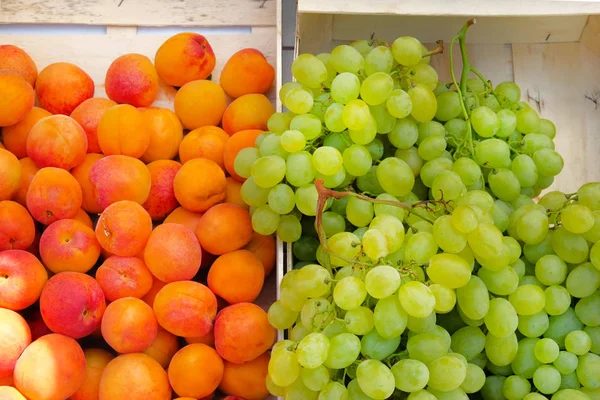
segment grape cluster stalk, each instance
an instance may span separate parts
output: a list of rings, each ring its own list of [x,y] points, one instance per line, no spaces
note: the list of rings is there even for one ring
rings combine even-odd
[[[415,38],[403,36],[389,44],[379,40],[361,40],[334,48],[330,53],[299,55],[291,66],[295,81],[284,84],[279,95],[288,111],[273,114],[268,123],[269,131],[259,136],[254,147],[241,150],[235,160],[235,171],[246,179],[240,194],[251,207],[253,229],[264,235],[276,233],[284,241],[293,243],[294,268],[282,277],[280,298],[268,309],[271,325],[286,332],[286,339],[273,345],[266,384],[271,394],[290,400],[358,400],[375,399],[444,400],[473,399],[496,400],[599,400],[600,396],[600,182],[585,183],[573,193],[550,191],[535,201],[561,171],[565,163],[555,147],[556,126],[521,100],[520,86],[508,81],[494,86],[470,63],[464,42],[471,19],[450,42],[450,82],[441,82],[429,61],[443,50],[443,44],[429,51]],[[451,50],[459,45],[463,68],[457,81]]]

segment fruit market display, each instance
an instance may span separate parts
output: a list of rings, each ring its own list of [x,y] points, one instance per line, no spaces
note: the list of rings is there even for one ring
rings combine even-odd
[[[209,78],[215,66],[215,55],[208,41],[201,35],[183,32],[167,40],[157,51],[154,62],[141,54],[124,54],[107,68],[104,86],[108,98],[102,98],[90,76],[75,64],[60,62],[46,66],[39,72],[33,59],[22,48],[0,44],[0,341],[0,400],[143,400],[200,399],[255,400],[267,398],[266,380],[270,349],[277,335],[265,311],[254,303],[275,263],[275,237],[253,233],[251,216],[239,193],[243,181],[228,172],[239,149],[253,144],[254,138],[267,129],[267,121],[275,109],[264,94],[273,86],[274,70],[259,50],[248,48],[233,54],[223,66],[218,84]],[[163,84],[180,87],[174,99],[174,110],[152,106]]]
[[[333,48],[332,53],[298,55],[291,68],[295,81],[284,84],[279,96],[288,111],[273,114],[268,121],[269,132],[258,135],[254,147],[240,150],[233,164],[235,174],[245,179],[239,194],[251,207],[253,229],[263,235],[277,233],[283,241],[293,242],[294,269],[286,273],[281,282],[280,298],[269,308],[268,319],[277,329],[286,330],[286,339],[274,345],[268,367],[267,387],[272,394],[291,400],[365,400],[370,399],[447,400],[472,399],[497,400],[600,400],[600,182],[587,183],[569,193],[549,190],[539,197],[563,168],[563,160],[553,143],[556,127],[521,100],[520,87],[509,81],[495,86],[470,64],[464,43],[470,20],[450,43],[451,83],[440,82],[429,60],[443,49],[427,50],[416,38],[401,36],[390,44],[376,40],[362,40]],[[460,46],[463,69],[458,77],[452,48]]]

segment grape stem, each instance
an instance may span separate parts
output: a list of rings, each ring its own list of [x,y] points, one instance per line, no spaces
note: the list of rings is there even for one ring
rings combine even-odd
[[[422,57],[426,57],[434,55],[443,53],[444,49],[444,44],[443,40],[440,40],[436,41],[436,43],[437,47],[434,49],[429,51],[422,55]]]

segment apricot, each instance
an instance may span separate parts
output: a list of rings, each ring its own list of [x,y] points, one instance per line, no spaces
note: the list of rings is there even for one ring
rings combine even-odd
[[[163,223],[176,223],[185,226],[193,232],[194,232],[203,214],[189,211],[184,208],[180,206],[173,210],[165,219]]]
[[[28,252],[35,256],[35,257],[39,259],[41,258],[39,252],[39,242],[41,238],[41,233],[38,229],[36,231],[33,243],[25,250]]]
[[[75,340],[67,336],[59,334],[49,334],[38,339],[25,349],[15,366],[14,377],[16,388],[27,398],[34,400],[62,400],[68,398],[79,389],[85,380],[86,372],[86,361],[83,350]]]
[[[249,243],[252,237],[252,224],[250,215],[248,211],[241,207],[233,204],[224,203],[215,206],[208,210],[201,219],[195,232],[202,248],[215,255],[221,255],[242,248]]]
[[[16,312],[8,309],[0,308],[0,354],[3,354],[0,358],[0,377],[11,376],[18,358],[31,342],[31,332],[29,326],[23,317]]]
[[[274,268],[276,263],[276,241],[274,236],[270,235],[261,235],[255,232],[253,232],[251,241],[243,248],[254,253],[261,262],[264,269],[265,278],[270,275]]]
[[[106,297],[110,301],[114,301],[121,298],[130,297],[141,298],[149,292],[152,286],[153,278],[151,273],[142,260],[136,257],[127,257],[111,256],[105,260],[103,264],[97,270],[95,276]]]
[[[196,274],[200,267],[202,253],[200,245],[193,232],[184,226],[177,224],[168,223],[157,226],[149,237],[144,253],[144,259],[149,269],[155,277],[165,282],[172,282],[186,280],[191,280]]]
[[[28,189],[33,178],[40,168],[30,158],[26,157],[19,160],[19,162],[21,169],[21,173],[18,187],[17,191],[13,195],[12,199],[21,205],[26,206],[26,198]]]
[[[212,72],[216,63],[215,55],[211,46],[205,37],[196,33],[179,33],[166,40],[159,48],[155,56],[155,65],[159,76],[168,85],[179,87],[191,81],[206,79]]]
[[[150,142],[150,132],[139,110],[132,106],[127,104],[122,104],[110,108],[105,112],[100,121],[97,129],[98,141],[102,152],[106,155],[123,155],[138,158],[142,156],[146,151]]]
[[[276,331],[270,324],[268,320],[267,314],[260,306],[250,303],[239,303],[227,307],[220,311],[215,321],[215,346],[222,358],[230,362],[240,364],[254,359],[269,349],[272,345],[276,336]]]
[[[79,389],[69,398],[72,400],[97,400],[99,397],[99,391],[100,381],[104,370],[110,361],[112,361],[115,357],[110,353],[105,350],[97,348],[93,348],[89,349],[85,349],[84,354],[86,362],[85,378],[83,383]]]
[[[96,237],[93,229],[74,219],[63,219],[50,224],[43,233],[40,240],[40,253],[43,263],[51,272],[56,273],[67,271],[86,273],[94,266],[100,255],[101,247]]]
[[[126,54],[119,57],[112,62],[107,71],[105,79],[105,83],[106,93],[109,98],[121,104],[129,104],[135,107],[146,107],[151,105],[154,101],[158,92],[158,76],[157,72],[149,58],[140,54]]]
[[[199,343],[201,343],[214,348],[215,347],[214,330],[215,329],[211,329],[208,333],[202,336],[196,337],[186,337],[185,340],[188,344]]]
[[[14,387],[14,382],[12,374],[9,375],[4,377],[0,377],[0,386],[7,387],[5,386]]]
[[[34,219],[43,224],[48,225],[58,220],[73,218],[78,212],[82,204],[82,191],[80,186],[76,179],[67,171],[63,169],[51,167],[47,167],[39,170],[32,179],[26,198],[26,203],[27,207]]]
[[[214,205],[224,200],[225,196],[226,180],[223,170],[213,161],[207,159],[200,158],[189,161],[182,166],[175,177],[174,182],[174,191],[177,201],[186,209],[193,212],[204,212]]]
[[[267,92],[273,84],[275,76],[275,70],[268,62],[265,57],[259,50],[252,48],[245,48],[233,54],[226,63],[220,75],[220,85],[229,96],[235,98],[248,94],[261,94]]]
[[[178,91],[175,97],[174,104],[175,112],[185,128],[191,130],[204,126],[210,125],[215,126],[220,124],[224,113],[227,107],[226,97],[222,88],[215,82],[204,80],[197,80],[184,84]]]
[[[21,166],[18,159],[10,152],[4,149],[0,149],[0,169],[3,175],[0,181],[0,200],[9,200],[17,191],[20,185],[21,171]]]
[[[102,248],[115,255],[125,257],[134,257],[144,250],[149,237],[152,232],[152,221],[150,215],[138,204],[132,201],[120,201],[111,205],[104,210],[100,216],[96,228],[96,236]]]
[[[105,296],[97,282],[91,277],[82,273],[68,271],[59,273],[50,278],[44,287],[40,299],[40,309],[43,320],[50,330],[78,339],[90,335],[99,326],[106,308]]]
[[[261,291],[264,283],[264,270],[260,261],[253,253],[247,250],[236,250],[218,257],[212,265],[208,274],[208,285],[211,290],[230,304],[245,302],[252,302],[257,298]]]
[[[41,313],[39,309],[35,309],[27,318],[27,322],[29,326],[31,333],[31,337],[32,341],[36,340],[42,336],[53,333],[47,326],[43,320]]]
[[[2,137],[7,150],[11,152],[20,159],[27,157],[27,151],[26,144],[29,133],[34,125],[41,119],[53,115],[49,112],[39,107],[33,107],[22,121],[10,126],[8,126],[2,129]]]
[[[151,175],[149,170],[141,161],[129,156],[119,155],[111,155],[98,160],[92,165],[89,174],[89,179],[95,191],[97,204],[103,210],[110,205],[120,201],[127,200],[135,202],[141,205],[147,200],[150,192],[151,184]]]
[[[241,149],[249,147],[254,147],[256,138],[264,131],[261,130],[252,129],[240,131],[232,135],[225,145],[224,162],[226,169],[229,175],[242,182],[246,179],[236,174],[234,167],[234,162],[237,155]]]
[[[90,172],[94,164],[100,159],[105,158],[103,154],[89,153],[84,157],[84,161],[71,170],[71,175],[76,179],[80,186],[82,191],[82,207],[85,211],[96,214],[101,212],[102,208],[98,205],[97,198],[97,193],[90,179]]]
[[[183,128],[176,114],[172,111],[168,109],[156,107],[149,107],[140,109],[146,127],[149,131],[150,139],[148,147],[144,154],[142,155],[141,160],[147,163],[159,160],[169,160],[174,158],[177,154],[181,142],[183,138]]]
[[[267,130],[267,122],[270,117],[275,111],[274,107],[267,97],[262,94],[248,94],[239,97],[230,104],[223,115],[222,124],[224,130],[231,135],[239,131],[253,129]]]
[[[158,329],[156,338],[152,343],[143,353],[150,356],[158,362],[162,367],[166,369],[175,353],[180,349],[178,337],[159,327]]]
[[[116,300],[108,305],[102,319],[101,328],[103,337],[110,346],[116,351],[120,353],[134,353],[143,351],[149,347],[156,338],[158,327],[152,308],[139,299],[131,297],[124,297]]]
[[[225,203],[234,204],[239,206],[249,211],[249,206],[245,203],[240,193],[242,183],[234,178],[230,177],[226,177],[226,192]]]
[[[0,201],[0,251],[14,249],[23,250],[28,248],[34,241],[36,231],[34,221],[25,207],[13,201]]]
[[[7,250],[0,253],[0,282],[2,286],[0,293],[0,307],[15,310],[21,310],[30,306],[38,300],[44,286],[48,279],[47,271],[35,256],[23,250]]]
[[[179,205],[175,196],[173,186],[174,178],[181,167],[181,163],[171,160],[158,160],[146,165],[151,175],[151,186],[148,198],[142,206],[148,211],[153,220],[162,220]]]
[[[189,337],[203,336],[209,332],[212,328],[212,322],[216,315],[217,309],[217,301],[215,296],[209,288],[199,283],[192,281],[179,281],[167,284],[156,295],[153,306],[154,311],[159,324],[168,331],[178,336]]]
[[[32,87],[21,75],[16,72],[4,69],[0,69],[0,101],[0,127],[5,127],[16,124],[25,119],[28,114],[34,106],[35,98],[35,94]]]
[[[179,156],[182,163],[185,163],[191,159],[198,158],[204,158],[209,159],[215,162],[224,170],[224,165],[223,158],[224,148],[229,136],[225,131],[218,127],[214,126],[203,126],[188,133],[180,144],[179,151]]]
[[[2,142],[1,140],[0,142],[0,149],[6,149],[6,148]]]
[[[189,344],[179,350],[173,357],[168,369],[168,376],[172,387],[176,394],[180,396],[184,396],[196,398],[201,398],[214,392],[217,388],[223,375],[223,361],[217,352],[212,348],[203,344]]]
[[[88,140],[88,153],[100,153],[101,149],[98,140],[98,126],[102,117],[107,110],[112,107],[118,105],[114,101],[104,98],[91,98],[86,100],[74,109],[70,116],[76,121],[77,121],[84,130]]]
[[[94,227],[94,226],[89,214],[82,209],[80,209],[77,214],[73,219],[77,221],[82,223],[83,225],[92,229],[93,231]]]
[[[219,386],[220,391],[228,395],[242,397],[249,400],[262,400],[270,395],[266,387],[266,381],[270,357],[268,353],[263,354],[252,360],[242,364],[237,364],[226,361],[224,363],[224,371],[222,380]]]
[[[77,66],[73,64],[64,62],[58,62],[47,66],[39,73],[36,85],[36,89],[40,105],[45,109],[53,114],[59,114],[70,115],[74,109],[86,100],[93,97],[95,89],[93,80],[87,73]]]
[[[158,293],[163,287],[167,285],[167,283],[161,281],[155,277],[153,277],[152,285],[149,291],[142,298],[143,301],[147,303],[150,307],[153,307],[155,298]]]
[[[27,400],[16,388],[8,386],[0,386],[0,399],[7,400]]]
[[[37,67],[33,59],[22,49],[13,45],[0,45],[0,69],[10,70],[15,72],[22,76],[32,87],[35,87],[38,71]]]
[[[132,400],[171,400],[172,392],[168,379],[167,372],[151,357],[145,354],[139,353],[121,355],[112,360],[105,368],[100,381],[99,394],[99,400],[121,400],[125,399]]]

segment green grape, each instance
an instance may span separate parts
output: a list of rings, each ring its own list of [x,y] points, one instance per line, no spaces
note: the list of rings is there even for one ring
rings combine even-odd
[[[502,393],[503,385],[507,377],[495,375],[492,375],[487,377],[486,381],[483,386],[481,390],[481,394],[484,400],[507,400]]]
[[[589,352],[591,348],[592,344],[591,338],[585,331],[581,330],[576,330],[568,333],[565,339],[565,347],[567,351],[576,355],[581,356]]]
[[[439,174],[436,177],[433,181],[431,187],[432,197],[436,200],[455,201],[466,192],[466,188],[459,176],[452,171],[444,171]]]
[[[404,66],[412,66],[417,64],[421,61],[422,55],[422,44],[414,37],[403,36],[398,38],[393,42],[391,51],[395,60],[400,64]]]
[[[345,310],[350,310],[359,307],[363,302],[367,296],[367,292],[363,281],[355,277],[351,276],[350,277],[346,277],[339,281],[335,287],[333,293],[333,298],[337,306]]]
[[[392,130],[388,135],[389,140],[391,144],[400,149],[408,149],[412,147],[416,142],[418,138],[419,133],[418,128],[416,123],[413,118],[407,117],[409,118],[405,118],[397,120],[396,124]]]
[[[317,59],[318,59],[326,66],[327,72],[327,77],[326,81],[322,83],[322,86],[329,87],[331,87],[331,81],[336,77],[337,73],[330,63],[331,58],[331,54],[329,53],[321,53],[316,55]]]
[[[441,314],[450,312],[454,307],[456,303],[456,295],[453,289],[450,288],[441,284],[432,284],[429,289],[433,292],[435,299],[435,308],[436,313]]]
[[[588,207],[593,211],[600,210],[600,182],[590,182],[581,186],[577,192],[578,202],[580,204]]]
[[[289,186],[285,184],[279,184],[269,189],[268,200],[268,204],[272,210],[279,214],[287,214],[291,212],[294,208],[295,204],[295,195],[293,189]]]
[[[452,171],[456,173],[461,179],[465,186],[469,186],[474,184],[480,180],[482,176],[481,168],[477,164],[477,163],[470,158],[462,157],[457,159],[452,166]]]
[[[394,157],[388,157],[381,162],[378,167],[376,173],[377,179],[386,193],[396,196],[404,196],[410,192],[414,186],[415,180],[412,171],[406,162]]]
[[[422,167],[420,172],[420,176],[425,186],[431,187],[435,178],[444,171],[451,170],[453,162],[444,158],[439,158],[426,162]]]
[[[559,315],[564,313],[569,307],[571,303],[571,299],[570,295],[568,291],[565,287],[556,285],[552,285],[545,289],[544,293],[545,293],[546,302],[545,309],[546,313],[550,315]],[[581,302],[577,303],[580,304]]]
[[[439,247],[446,252],[451,253],[458,253],[464,249],[467,243],[467,235],[464,233],[459,231],[452,223],[452,217],[446,215],[438,218],[433,225],[433,235],[436,242]],[[469,276],[470,274],[470,267],[469,269]]]
[[[314,184],[310,184],[296,188],[295,199],[296,206],[301,213],[308,216],[315,216],[317,212],[316,207],[317,207],[318,193],[316,188]]]
[[[310,183],[315,179],[316,171],[312,161],[312,155],[305,151],[301,151],[301,152],[290,154],[286,161],[286,179],[289,184],[298,187],[304,186]]]
[[[268,375],[267,374],[266,381],[266,387],[269,393],[274,396],[284,396],[285,392],[283,388],[274,384],[270,376]]]
[[[506,109],[501,109],[497,114],[499,122],[499,128],[495,136],[502,138],[506,138],[510,136],[515,130],[517,125],[517,119],[516,115],[513,111]]]
[[[581,234],[587,232],[593,227],[595,220],[593,213],[588,207],[578,204],[570,204],[561,211],[560,215],[562,227],[571,233],[576,234]]]
[[[340,333],[330,339],[329,350],[326,360],[325,359],[324,364],[327,368],[336,369],[346,368],[351,365],[359,356],[361,349],[361,343],[359,338],[353,334],[349,333]]]
[[[287,400],[317,400],[318,396],[318,392],[313,391],[307,388],[304,384],[302,379],[298,378],[293,384],[289,386],[284,389],[284,398]]]
[[[376,360],[382,360],[392,354],[397,350],[400,343],[400,336],[388,339],[383,338],[375,328],[362,337],[361,342],[361,353],[367,357]]]
[[[406,347],[408,351],[410,358],[428,364],[434,360],[447,354],[449,349],[446,342],[438,336],[431,333],[427,332],[417,334],[409,338]]]
[[[444,92],[437,96],[437,100],[438,106],[435,118],[440,121],[445,122],[457,118],[461,115],[462,111],[458,93],[456,92]]]
[[[553,140],[541,134],[532,133],[527,135],[522,139],[521,144],[522,142],[521,150],[528,154],[533,154],[538,151],[545,149],[554,150],[555,146]]]
[[[326,237],[330,237],[337,233],[344,232],[346,227],[345,219],[340,215],[332,211],[328,211],[322,214],[322,220],[323,226],[326,236]]]
[[[512,82],[507,81],[501,83],[497,85],[495,89],[497,93],[505,97],[511,101],[516,103],[520,101],[521,93],[519,86]]]
[[[374,140],[365,145],[371,156],[372,160],[376,161],[380,160],[383,156],[384,150],[384,145],[380,138],[375,138]]]
[[[419,84],[423,84],[427,86],[432,90],[436,89],[438,81],[438,75],[435,69],[429,65],[423,63],[419,63],[411,68],[410,71],[412,81]]]
[[[289,112],[277,112],[272,114],[268,121],[267,120],[267,125],[268,131],[272,132],[276,134],[282,134],[284,131],[289,129],[290,123],[293,118],[296,114]]]
[[[286,387],[290,385],[299,378],[301,368],[298,362],[296,353],[288,350],[281,350],[272,353],[268,366],[268,374],[274,384],[280,387]]]
[[[535,276],[545,285],[557,285],[562,283],[567,277],[567,264],[557,256],[552,254],[553,255],[544,255],[536,262],[535,269]]]
[[[437,136],[441,137],[445,137],[445,130],[444,126],[440,123],[436,121],[427,121],[425,122],[419,123],[418,127],[419,129],[419,136],[417,142],[419,146],[426,138],[433,137]]]
[[[400,285],[401,281],[399,272],[393,267],[384,265],[380,265],[373,268],[368,272],[365,278],[366,289],[369,295],[377,299],[382,299],[391,296],[397,290]]]
[[[315,167],[316,171],[324,175],[334,175],[342,168],[343,164],[343,159],[342,155],[336,148],[327,146],[323,146],[316,149],[313,154],[312,159],[313,166]]]
[[[480,166],[491,168],[505,168],[511,165],[510,153],[510,149],[507,143],[499,139],[491,138],[492,139],[483,140],[476,144],[475,149],[475,158]]]
[[[345,72],[338,75],[333,79],[331,87],[331,96],[335,102],[342,104],[347,104],[349,101],[357,99],[359,95],[361,84],[359,78],[355,75],[349,72]]]
[[[351,130],[360,130],[364,128],[373,118],[370,114],[370,110],[368,105],[364,101],[357,99],[349,101],[343,108],[342,113],[342,118],[343,124]],[[374,125],[376,126],[376,122]]]
[[[366,174],[370,169],[372,165],[372,159],[370,154],[368,150],[363,146],[355,144],[347,148],[343,153],[343,165],[347,172],[354,176],[361,176]]]
[[[523,187],[530,187],[534,185],[538,179],[538,172],[537,165],[531,157],[525,154],[520,154],[515,157],[512,162],[511,169],[519,181],[520,185]]]
[[[403,221],[405,214],[404,208],[392,205],[376,203],[374,205],[374,211],[376,216],[389,215],[395,217],[400,221]],[[382,193],[375,198],[378,200],[383,200],[393,202],[398,202],[397,198],[387,193]]]
[[[358,256],[361,251],[360,240],[357,236],[350,232],[343,232],[332,235],[328,240],[327,245],[332,253],[331,258],[331,263],[336,266],[345,266],[349,265],[348,260],[352,260]],[[334,256],[337,255],[344,257],[344,259]]]
[[[418,148],[418,153],[421,158],[428,161],[436,158],[440,157],[446,148],[446,141],[443,137],[437,136],[433,136],[427,138],[422,141]]]
[[[283,330],[291,328],[295,322],[298,317],[299,313],[288,309],[279,301],[275,301],[269,308],[268,313],[268,318],[270,323],[277,329]]]
[[[315,179],[319,179],[323,180],[323,185],[327,188],[336,188],[344,183],[347,174],[344,168],[340,168],[335,174],[331,175],[325,175],[317,172]]]
[[[540,123],[539,128],[537,133],[540,133],[545,135],[552,139],[554,139],[554,138],[556,134],[556,128],[553,122],[549,120],[545,119],[541,118],[543,119],[540,119]]]
[[[553,362],[554,367],[562,374],[569,374],[575,371],[579,362],[578,357],[574,354],[567,351],[560,351],[557,357]]]
[[[283,84],[280,90],[279,91],[279,97],[280,99],[284,99],[287,94],[293,89],[298,88],[303,88],[302,84],[301,84],[297,82],[288,82],[284,84]]]
[[[420,361],[408,359],[402,359],[392,366],[391,371],[395,380],[395,387],[399,390],[406,392],[416,392],[422,389],[426,386],[429,379],[429,371],[426,365]]]
[[[252,215],[252,226],[254,230],[258,233],[262,235],[270,235],[276,232],[279,225],[280,219],[280,215],[276,212],[271,209],[268,205],[260,205],[255,211]]]
[[[360,52],[348,45],[340,45],[335,47],[331,53],[330,63],[338,73],[349,72],[356,74],[364,68],[364,59]]]
[[[368,108],[370,108],[371,114],[375,121],[376,125],[376,132],[382,134],[386,134],[392,131],[396,123],[396,118],[389,113],[386,107],[385,103],[378,105],[372,105]]]
[[[320,88],[321,84],[327,80],[328,74],[327,69],[324,63],[312,54],[305,53],[298,55],[292,64],[291,71],[294,78],[301,84],[311,88]]]
[[[560,348],[565,348],[565,339],[568,333],[574,330],[579,330],[583,329],[583,324],[578,319],[573,309],[569,308],[565,313],[557,316],[551,316],[550,319],[548,329],[543,333],[544,337],[550,338],[557,342]]]
[[[297,217],[293,215],[282,215],[279,220],[279,225],[276,231],[278,236],[282,241],[287,242],[294,242],[300,239],[302,232],[302,227]]]
[[[543,338],[536,343],[534,349],[534,353],[537,360],[544,364],[552,363],[558,358],[560,350],[558,344],[554,340],[547,338]]]
[[[467,285],[461,287],[456,290],[457,298],[457,302],[459,306],[459,310],[472,320],[479,320],[484,318],[489,309],[489,296],[488,291],[483,281],[479,277],[472,275]]]
[[[519,347],[516,355],[510,366],[515,374],[526,379],[531,379],[535,371],[541,364],[536,358],[534,353],[535,345],[541,340],[537,338],[525,338],[519,342]]]
[[[295,130],[286,130],[281,137],[281,147],[286,151],[290,153],[298,152],[303,150],[306,145],[306,139],[302,132]]]
[[[524,315],[526,316],[535,314],[543,310],[545,306],[545,297],[544,290],[538,286],[534,285],[521,285],[514,292],[509,295],[509,300],[519,315]]]
[[[251,168],[254,162],[260,158],[259,152],[257,148],[251,147],[240,149],[234,161],[234,168],[235,172],[243,178],[249,178],[251,175]]]
[[[395,386],[394,376],[388,367],[378,360],[364,360],[358,365],[356,374],[358,383],[362,391],[368,396],[374,399],[387,399],[394,392]]]
[[[350,46],[359,51],[360,54],[364,57],[374,48],[372,47],[373,41],[371,40],[356,40],[350,44]]]
[[[314,298],[323,296],[329,293],[331,288],[331,276],[328,270],[317,264],[309,264],[298,270],[294,278],[295,278],[293,282],[295,290],[302,295]]]
[[[466,285],[469,281],[471,276],[471,269],[467,262],[462,258],[454,254],[446,253],[441,253],[431,257],[427,273],[431,280],[435,283],[442,284],[452,289],[459,288]]]
[[[590,337],[592,342],[592,346],[590,350],[592,353],[600,355],[600,326],[585,326],[584,330]]]
[[[484,92],[478,96],[479,104],[479,106],[484,106],[492,110],[492,111],[496,113],[501,110],[501,106],[500,104],[494,95],[490,94],[491,93]]]
[[[589,262],[577,266],[572,270],[567,277],[566,283],[566,287],[572,297],[583,298],[591,295],[600,288],[600,270],[597,269]]]
[[[405,237],[404,228],[400,220],[393,216],[384,214],[373,218],[369,226],[371,229],[375,229],[383,233],[386,239],[389,252],[394,252],[400,249]]]
[[[575,311],[578,318],[582,322],[587,326],[600,326],[600,313],[597,312],[600,310],[600,292],[596,291],[591,295],[583,298],[579,301],[575,307]]]
[[[416,318],[408,315],[407,327],[410,331],[409,336],[419,333],[428,332],[433,334],[437,334],[437,330],[436,325],[437,319],[436,315],[433,311],[430,315],[424,318]],[[445,332],[448,337],[449,339],[449,334]],[[440,329],[445,330],[440,327]]]
[[[462,141],[467,133],[467,122],[461,119],[451,119],[444,124],[445,130],[448,136],[448,141],[451,147],[457,147],[458,143]]]
[[[422,283],[417,281],[410,281],[401,285],[398,291],[398,298],[403,309],[411,316],[419,318],[424,318],[433,312],[435,304],[435,297],[429,288]]]
[[[593,243],[600,241],[600,211],[593,211],[594,220],[594,224],[591,229],[584,233],[583,235],[586,240]],[[590,251],[590,259],[594,264],[595,266],[599,265],[597,257],[597,251],[599,250],[594,250],[593,247]]]
[[[285,177],[286,171],[286,161],[281,157],[274,155],[270,155],[268,156],[262,157],[253,163],[251,169],[251,173],[255,183],[260,187],[265,188],[270,188],[278,184]]]
[[[479,223],[476,212],[471,206],[467,205],[458,205],[454,210],[450,217],[454,228],[460,232],[464,233],[468,233],[472,232],[477,228]]]
[[[365,73],[369,76],[377,72],[381,72],[388,73],[392,70],[394,59],[391,50],[386,46],[377,46],[368,53],[365,58]]]
[[[324,366],[320,366],[314,369],[306,368],[301,369],[301,377],[302,381],[306,387],[310,390],[315,391],[319,391],[325,387],[329,383],[330,379],[329,372]]]
[[[527,134],[537,132],[539,128],[540,124],[540,120],[539,116],[536,111],[529,107],[524,107],[516,112],[517,118],[517,128],[519,132]]]
[[[537,210],[536,210],[525,213],[517,222],[516,227],[517,234],[520,239],[527,244],[534,245],[542,242],[547,235],[549,227],[549,221],[547,215]]]
[[[432,234],[427,232],[420,232],[411,236],[406,242],[404,258],[407,261],[413,261],[419,265],[425,264],[431,257],[437,253],[438,247]]]
[[[454,390],[460,387],[466,376],[467,370],[466,366],[457,358],[450,356],[443,356],[434,360],[428,365],[429,375],[428,387],[432,389],[447,392]]]
[[[323,388],[319,394],[318,400],[348,400],[349,396],[348,391],[345,386],[338,382],[331,381]]]
[[[328,92],[325,92],[320,94],[315,98],[313,103],[313,107],[309,114],[302,114],[313,117],[321,123],[324,122],[324,116],[327,109],[333,102],[333,100]],[[329,81],[324,84],[327,87],[331,86]],[[289,127],[293,129],[291,123]],[[329,64],[327,69],[330,69]],[[308,135],[304,132],[305,136]]]
[[[510,302],[502,298],[495,298],[489,301],[489,310],[484,319],[485,324],[489,332],[496,337],[503,337],[515,332],[517,328],[519,319],[515,310]]]
[[[287,92],[285,96],[282,101],[285,106],[292,112],[296,114],[305,114],[309,112],[313,107],[314,102],[312,94],[303,88],[293,88]]]
[[[500,125],[498,115],[488,107],[483,106],[479,107],[472,111],[471,116],[471,123],[476,133],[485,138],[489,138],[494,136],[498,132]]]
[[[344,321],[346,322],[346,327],[349,332],[358,335],[365,335],[374,328],[374,318],[373,313],[368,307],[359,307],[348,311],[344,317]]]
[[[304,136],[306,140],[312,140],[320,136],[322,132],[322,124],[318,117],[311,114],[306,114],[304,115],[298,115],[293,118],[290,123],[290,129],[293,130],[300,131]]]
[[[305,368],[316,368],[320,366],[324,363],[328,356],[330,345],[329,339],[322,333],[310,333],[300,341],[296,350],[296,354],[300,365]]]
[[[518,343],[516,335],[513,333],[503,337],[499,338],[489,333],[486,336],[485,351],[489,361],[498,366],[506,366],[512,363],[516,356],[518,348]]]
[[[369,143],[375,139],[377,135],[377,124],[375,119],[369,114],[367,117],[367,124],[363,128],[354,130],[355,129],[349,129],[349,135],[351,140],[356,144],[365,145]]]
[[[562,170],[564,166],[564,161],[561,155],[557,152],[553,150],[548,148],[544,148],[534,152],[533,155],[533,159],[538,170],[540,174],[544,176],[551,177],[558,175]]]
[[[543,365],[538,367],[533,376],[533,381],[534,385],[541,393],[546,394],[550,394],[554,393],[559,389],[561,382],[561,376],[559,372],[552,366],[547,365]]]
[[[485,259],[491,260],[499,257],[503,249],[504,245],[501,232],[494,225],[487,223],[479,223],[475,229],[468,234],[468,243],[475,254]]]
[[[478,271],[478,275],[484,282],[491,293],[502,296],[509,295],[515,291],[519,283],[519,277],[516,271],[511,266],[498,271],[494,271],[484,268],[483,268]]]
[[[366,395],[360,388],[357,380],[355,379],[348,384],[347,388],[350,400],[372,400],[372,398],[371,397]]]
[[[554,182],[554,177],[549,177],[539,176],[538,181],[534,187],[534,193],[541,193],[542,190],[547,188],[551,186]]]
[[[504,168],[499,168],[488,174],[488,183],[495,196],[504,201],[510,202],[518,198],[520,193],[521,187],[518,179],[514,173],[510,169]]]
[[[309,332],[310,334],[310,330],[306,328],[303,324],[299,323],[298,323],[290,330],[289,331],[289,336],[290,340],[292,340],[296,342],[298,342],[304,338]]]
[[[473,360],[474,358],[484,350],[485,342],[485,334],[477,327],[467,326],[459,329],[451,336],[451,348],[453,352],[461,354],[469,361]]]
[[[583,387],[591,389],[596,389],[600,388],[600,356],[592,353],[589,353],[584,355],[579,358],[579,362],[576,370],[577,376],[579,380]]]
[[[538,203],[546,209],[550,211],[558,211],[565,204],[567,200],[565,195],[561,192],[557,191],[546,192],[548,193],[541,197]]]
[[[324,117],[324,121],[327,128],[329,130],[332,132],[341,132],[348,128],[347,127],[342,117],[342,114],[345,107],[343,104],[337,103],[332,103],[325,112]]]
[[[412,110],[413,105],[411,98],[408,93],[401,89],[394,89],[390,94],[386,102],[386,106],[389,113],[396,118],[403,119],[409,116]]]
[[[531,389],[531,385],[528,380],[516,375],[513,375],[506,378],[503,385],[502,392],[507,400],[519,400],[523,399],[526,395],[530,393]]]
[[[360,90],[360,96],[368,105],[376,105],[381,104],[387,100],[392,92],[394,85],[393,79],[387,73],[381,72],[376,72],[366,78],[362,83]]]
[[[435,96],[430,88],[422,84],[418,84],[407,91],[412,103],[412,107],[411,114],[414,119],[420,122],[425,122],[433,119],[437,111],[437,101]]]
[[[537,262],[542,256],[555,253],[552,246],[552,240],[554,235],[554,231],[549,231],[543,241],[534,245],[526,244],[523,247],[523,252],[527,261],[533,264]],[[509,234],[510,232],[510,226],[509,228]]]
[[[418,150],[415,146],[405,150],[399,149],[395,152],[395,157],[400,159],[407,163],[411,169],[413,173],[413,175],[418,176],[420,172],[423,165],[423,161],[418,154]]]
[[[484,384],[486,379],[485,372],[478,366],[474,364],[470,363],[467,366],[467,371],[466,376],[460,387],[465,393],[471,394],[480,391]]]
[[[354,226],[359,227],[367,226],[373,218],[374,214],[373,208],[373,204],[365,200],[360,199],[356,197],[352,196],[348,201],[346,209],[346,217]]]
[[[408,315],[401,305],[397,296],[393,295],[379,300],[376,305],[374,311],[374,322],[375,328],[381,337],[388,339],[399,337],[404,331],[407,325]]]

